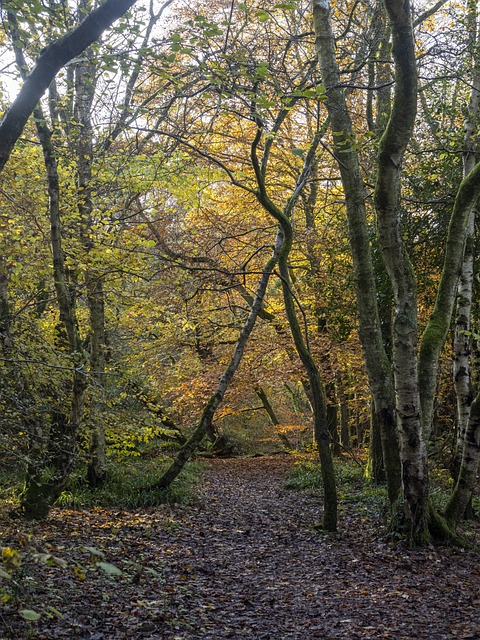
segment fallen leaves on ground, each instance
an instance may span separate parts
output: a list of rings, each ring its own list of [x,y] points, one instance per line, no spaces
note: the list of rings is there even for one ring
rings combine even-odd
[[[2,519],[2,545],[17,548],[37,546],[39,555],[49,555],[59,561],[29,561],[22,569],[16,601],[4,604],[0,617],[0,640],[44,639],[133,640],[220,640],[226,638],[251,638],[255,640],[355,640],[375,638],[442,640],[480,638],[480,623],[478,619],[480,572],[477,552],[433,547],[416,551],[386,541],[382,521],[343,512],[339,534],[319,534],[314,528],[320,519],[319,497],[314,494],[294,492],[283,487],[285,471],[293,463],[290,456],[211,461],[196,502],[189,506],[166,506],[132,512],[101,510],[83,512],[55,510],[47,522],[33,525]]]

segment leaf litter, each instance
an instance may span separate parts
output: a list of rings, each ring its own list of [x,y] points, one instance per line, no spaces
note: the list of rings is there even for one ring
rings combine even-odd
[[[35,546],[38,556],[66,559],[68,566],[30,560],[27,551],[16,598],[2,605],[0,613],[0,639],[169,640],[218,640],[229,638],[251,638],[255,640],[362,640],[374,638],[446,640],[479,638],[480,571],[478,551],[434,547],[414,551],[387,541],[382,520],[342,510],[339,534],[319,534],[314,528],[321,518],[319,495],[284,489],[285,472],[293,463],[291,455],[260,458],[211,460],[194,504],[172,505],[133,511],[101,510],[77,511],[53,510],[48,521],[34,525],[2,518],[1,544],[16,548]]]

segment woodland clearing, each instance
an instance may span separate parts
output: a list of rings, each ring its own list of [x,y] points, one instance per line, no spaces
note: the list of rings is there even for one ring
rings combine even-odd
[[[480,637],[478,614],[480,578],[478,551],[433,547],[414,550],[387,540],[382,517],[370,516],[350,503],[341,510],[339,534],[323,534],[314,529],[319,520],[320,497],[314,492],[285,489],[285,474],[294,463],[293,456],[268,456],[260,458],[210,460],[193,504],[164,506],[134,511],[102,510],[78,511],[54,509],[48,521],[32,524],[2,518],[2,544],[13,548],[32,547],[69,561],[67,568],[25,561],[22,588],[23,606],[42,613],[40,620],[27,622],[18,615],[18,604],[6,604],[0,616],[1,640],[52,639],[216,640],[223,638],[251,638],[256,640],[345,639],[388,638],[441,640]],[[123,572],[116,577],[93,567],[101,556]]]

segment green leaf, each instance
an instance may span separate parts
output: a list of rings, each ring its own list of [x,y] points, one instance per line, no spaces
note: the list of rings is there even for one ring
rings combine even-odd
[[[256,71],[258,76],[261,78],[265,78],[268,74],[268,67],[263,65],[259,65],[261,66],[258,66]]]
[[[305,154],[305,151],[302,149],[298,148],[294,148],[291,153],[295,156],[303,158]]]
[[[172,42],[181,42],[182,38],[180,34],[178,33],[173,33],[170,38]]]
[[[11,575],[2,569],[0,567],[0,577],[10,580],[12,579]]]
[[[123,571],[119,569],[119,568],[112,564],[104,562],[99,562],[95,565],[100,568],[108,575],[116,576],[120,576],[124,575]]]
[[[25,609],[23,609],[19,611],[20,616],[24,619],[28,621],[37,621],[41,618],[41,614],[33,610]]]
[[[103,561],[105,558],[105,554],[101,551],[93,547],[88,546],[84,546],[83,548],[82,546],[82,550],[87,551],[93,556],[100,557]]]
[[[261,9],[259,9],[256,13],[256,15],[257,19],[261,22],[267,22],[270,16],[265,10]]]
[[[172,51],[177,52],[181,50],[182,49],[182,45],[177,43],[173,44],[172,44],[170,48]]]

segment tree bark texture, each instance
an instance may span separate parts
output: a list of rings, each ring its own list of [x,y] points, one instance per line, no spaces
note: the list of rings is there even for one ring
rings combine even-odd
[[[106,0],[103,4],[88,15],[79,26],[73,29],[66,35],[47,46],[41,53],[34,68],[25,80],[24,84],[17,97],[5,113],[0,123],[0,172],[8,160],[16,142],[21,134],[26,123],[41,98],[60,69],[68,62],[76,57],[99,38],[103,32],[135,4],[136,0]]]
[[[335,152],[345,194],[350,243],[354,268],[354,279],[359,319],[359,334],[365,359],[368,377],[381,425],[383,453],[386,467],[389,497],[393,505],[400,495],[401,483],[400,462],[396,429],[394,391],[391,367],[384,346],[377,303],[374,271],[372,261],[366,207],[366,191],[360,166],[351,117],[348,109],[345,92],[341,85],[339,67],[336,59],[335,42],[331,21],[331,9],[329,0],[312,0],[313,15],[317,54],[327,94],[326,105],[330,119]]]
[[[393,353],[396,405],[402,465],[402,478],[404,497],[404,532],[411,543],[424,543],[428,538],[428,472],[425,443],[423,439],[417,363],[417,299],[415,275],[402,239],[401,214],[401,183],[403,158],[412,134],[415,121],[417,104],[417,74],[415,56],[415,48],[409,3],[386,0],[385,4],[392,32],[392,49],[395,65],[395,92],[390,118],[379,145],[378,168],[375,195],[375,204],[378,217],[379,239],[385,264],[394,290],[395,306],[393,328]]]
[[[476,483],[480,454],[480,392],[471,405],[469,419],[462,443],[462,459],[457,481],[453,492],[446,507],[445,514],[448,522],[454,527],[456,527],[464,514],[472,494],[472,490]]]
[[[468,225],[468,232],[458,288],[457,298],[455,328],[453,346],[453,376],[457,405],[457,440],[453,466],[453,473],[456,484],[446,509],[447,518],[455,528],[471,503],[471,497],[475,483],[479,460],[478,435],[478,416],[470,415],[473,393],[470,371],[471,337],[471,317],[474,285],[475,221],[478,204],[471,209]],[[475,157],[480,91],[480,30],[478,26],[477,2],[469,2],[467,31],[470,41],[471,58],[473,65],[472,85],[467,114],[464,125],[463,175],[467,176],[475,167]],[[473,405],[478,414],[478,397]]]

